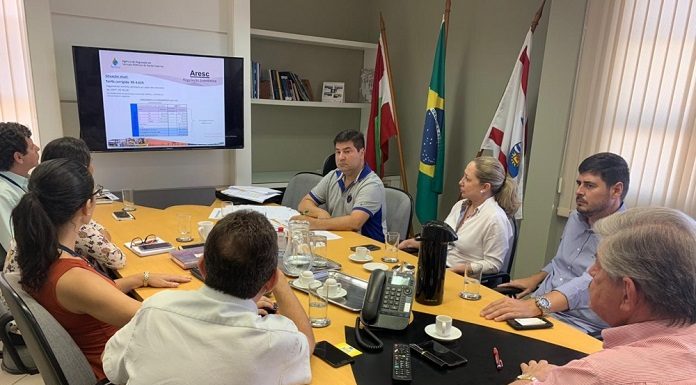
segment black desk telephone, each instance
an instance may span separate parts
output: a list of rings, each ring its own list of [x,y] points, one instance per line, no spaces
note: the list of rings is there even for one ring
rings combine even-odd
[[[382,342],[370,331],[368,327],[396,330],[402,330],[408,327],[415,288],[415,281],[412,273],[376,270],[370,276],[362,309],[355,325],[356,340],[360,346],[367,350],[377,351],[383,348]],[[361,335],[361,328],[378,344],[374,345],[364,341]]]

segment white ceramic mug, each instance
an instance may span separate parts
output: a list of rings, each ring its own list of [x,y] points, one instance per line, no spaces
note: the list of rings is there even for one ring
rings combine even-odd
[[[452,327],[452,317],[445,315],[438,315],[436,318],[436,328],[437,334],[444,337],[448,337],[450,335]]]
[[[201,221],[197,223],[197,228],[202,240],[205,242],[206,239],[209,234],[214,226],[214,223],[211,221]]]
[[[299,278],[299,282],[304,285],[307,286],[314,281],[314,273],[311,271],[307,270],[301,272]]]
[[[355,254],[358,259],[365,260],[363,259],[368,259],[370,254],[368,249],[365,247],[364,247],[360,246],[362,247],[357,247],[355,250]]]
[[[333,278],[329,278],[325,280],[326,291],[328,296],[337,296],[340,291],[342,287],[340,283],[339,283]]]

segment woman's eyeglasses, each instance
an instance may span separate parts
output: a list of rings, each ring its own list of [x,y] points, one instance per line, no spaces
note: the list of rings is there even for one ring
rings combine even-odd
[[[131,242],[131,246],[138,246],[155,243],[157,242],[157,236],[154,234],[148,234],[144,239],[140,237],[137,237],[133,238]]]
[[[97,185],[95,190],[92,195],[98,197],[100,197],[103,193],[104,187],[101,185]]]

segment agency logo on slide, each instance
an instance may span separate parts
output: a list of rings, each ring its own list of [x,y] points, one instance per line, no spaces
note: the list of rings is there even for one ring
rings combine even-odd
[[[121,67],[121,63],[114,57],[111,62],[111,68],[119,68]]]

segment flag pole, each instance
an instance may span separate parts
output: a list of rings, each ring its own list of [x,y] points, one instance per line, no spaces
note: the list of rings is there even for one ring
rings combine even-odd
[[[540,6],[535,15],[530,27],[530,28],[533,34],[534,33],[537,26],[541,17],[542,17],[543,9],[545,5],[546,0],[542,0],[541,6]]]
[[[445,42],[444,40],[445,48],[447,45],[448,30],[449,24],[449,18],[451,6],[451,0],[446,0],[445,11],[444,15],[445,23]]]
[[[545,7],[546,0],[542,0],[542,2],[535,15],[530,26],[530,30],[534,33],[537,26],[542,16],[544,5]],[[480,149],[477,153],[476,157],[481,157],[483,153],[484,149]],[[525,151],[526,153],[526,148]]]
[[[396,137],[400,161],[400,165],[401,183],[404,191],[408,192],[408,187],[403,154],[403,150],[400,138],[400,131],[396,106],[396,101],[395,90],[392,83],[392,79],[391,68],[388,49],[385,24],[381,12],[380,13],[380,30],[383,37],[383,42],[384,56],[386,64],[387,80],[388,78],[392,101],[393,118],[397,133]]]

